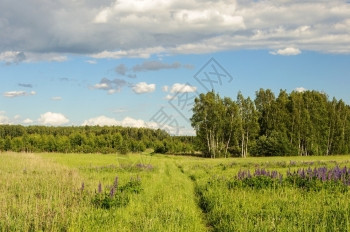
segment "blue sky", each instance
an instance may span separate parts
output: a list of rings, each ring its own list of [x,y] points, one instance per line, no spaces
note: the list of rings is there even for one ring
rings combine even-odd
[[[76,125],[117,125],[166,129],[174,134],[194,134],[188,120],[191,115],[191,99],[206,89],[200,84],[209,85],[203,78],[207,77],[216,82],[211,87],[223,96],[236,97],[238,91],[253,98],[258,88],[270,88],[277,94],[281,88],[290,91],[316,90],[325,92],[331,97],[341,98],[350,105],[350,4],[345,1],[320,1],[316,2],[294,1],[164,1],[160,0],[148,1],[105,0],[96,2],[79,0],[75,1],[62,0],[41,2],[30,0],[20,6],[13,1],[0,0],[0,124],[45,125],[61,126]],[[213,67],[222,75],[221,84],[213,73]],[[197,73],[201,83],[194,78]],[[209,65],[201,69],[210,60]]]

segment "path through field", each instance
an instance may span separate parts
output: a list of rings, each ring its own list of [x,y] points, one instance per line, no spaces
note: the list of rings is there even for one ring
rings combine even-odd
[[[285,185],[259,188],[251,187],[230,187],[233,179],[239,170],[261,168],[285,173],[288,169],[343,166],[349,166],[350,156],[253,158],[241,159],[237,158],[212,160],[199,158],[143,154],[115,155],[85,154],[48,154],[0,153],[0,231],[196,231],[330,231],[350,231],[350,196],[347,186],[343,186],[339,183],[322,185],[319,181],[316,189],[308,189]]]

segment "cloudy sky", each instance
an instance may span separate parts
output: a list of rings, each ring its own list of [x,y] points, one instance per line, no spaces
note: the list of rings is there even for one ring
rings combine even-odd
[[[163,0],[28,0],[20,2],[11,0],[0,0],[0,124],[45,125],[116,125],[161,128],[173,133],[188,134],[194,133],[187,119],[191,116],[191,104],[194,97],[203,92],[213,89],[223,95],[235,98],[239,90],[246,96],[252,96],[260,88],[270,88],[277,94],[281,88],[289,91],[320,90],[350,104],[350,1],[248,0],[189,0],[183,1]]]

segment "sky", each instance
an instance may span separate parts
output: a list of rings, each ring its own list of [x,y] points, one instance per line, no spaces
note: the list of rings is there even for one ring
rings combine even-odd
[[[188,0],[184,1],[164,0],[30,0],[24,1],[0,0],[0,124],[40,125],[53,126],[114,125],[137,127],[160,128],[177,135],[194,135],[190,122],[193,99],[201,93],[213,90],[224,96],[235,99],[239,91],[252,98],[260,88],[271,89],[277,97],[280,90],[295,91],[317,90],[327,93],[330,99],[334,97],[350,104],[350,1],[252,0]]]

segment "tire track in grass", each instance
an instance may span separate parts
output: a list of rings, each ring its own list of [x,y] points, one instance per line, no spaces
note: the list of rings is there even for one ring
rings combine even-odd
[[[212,225],[207,221],[206,214],[207,213],[205,208],[203,206],[203,200],[204,200],[201,192],[199,188],[198,184],[194,175],[191,175],[187,174],[183,168],[183,166],[179,164],[176,164],[177,168],[178,168],[179,172],[181,172],[183,176],[193,183],[192,184],[193,187],[191,191],[193,192],[193,196],[195,203],[196,203],[199,216],[197,217],[200,217],[203,225],[205,226],[207,232],[208,231],[212,231]]]

